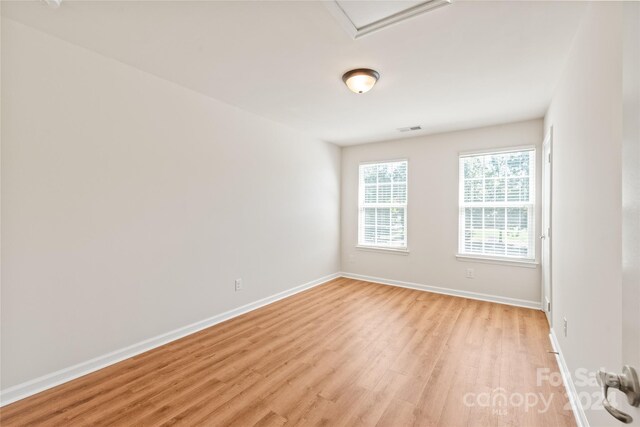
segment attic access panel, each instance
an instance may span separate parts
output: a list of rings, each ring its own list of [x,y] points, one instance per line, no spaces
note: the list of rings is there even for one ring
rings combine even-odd
[[[450,4],[451,0],[426,0],[369,1],[355,0],[331,0],[323,2],[328,9],[350,36],[356,39],[373,32],[443,6]]]

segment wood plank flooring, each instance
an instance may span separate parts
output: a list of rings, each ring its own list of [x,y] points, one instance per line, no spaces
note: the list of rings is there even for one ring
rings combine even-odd
[[[575,424],[562,386],[537,381],[536,369],[558,370],[548,339],[548,327],[542,312],[526,309],[341,278],[262,308],[5,407],[0,410],[1,426],[45,425],[66,426],[104,425],[309,426],[571,426]],[[541,399],[551,400],[547,411]]]

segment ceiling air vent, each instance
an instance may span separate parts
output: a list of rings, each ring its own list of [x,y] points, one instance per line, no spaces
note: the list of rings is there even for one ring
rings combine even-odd
[[[423,128],[420,126],[410,126],[412,127],[407,127],[399,128],[397,129],[401,132],[407,132],[420,130]]]

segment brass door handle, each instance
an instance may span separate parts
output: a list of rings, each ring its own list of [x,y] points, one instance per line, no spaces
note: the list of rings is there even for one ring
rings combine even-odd
[[[611,415],[620,421],[628,424],[633,421],[632,417],[616,408],[608,401],[608,392],[609,388],[615,388],[626,394],[629,404],[636,407],[640,406],[640,385],[636,371],[631,366],[625,365],[622,374],[618,374],[607,372],[603,370],[598,370],[597,377],[598,382],[602,388],[603,400],[603,406]]]

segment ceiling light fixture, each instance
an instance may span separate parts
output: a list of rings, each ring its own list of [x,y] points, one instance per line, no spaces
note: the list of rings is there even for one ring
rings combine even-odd
[[[348,71],[342,76],[342,80],[351,91],[355,93],[360,94],[367,92],[375,85],[380,76],[378,72],[371,69],[361,68]]]

